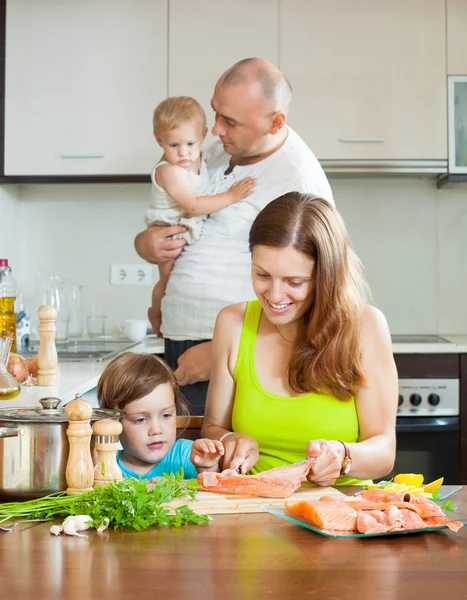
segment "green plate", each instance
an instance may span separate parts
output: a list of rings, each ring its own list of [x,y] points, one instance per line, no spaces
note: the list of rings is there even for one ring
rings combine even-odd
[[[324,536],[332,538],[363,538],[389,536],[414,533],[423,533],[436,530],[447,529],[447,525],[432,526],[421,529],[404,530],[366,534],[342,531],[321,529],[310,524],[301,518],[292,516],[287,513],[284,508],[274,508],[263,506],[260,507],[265,511],[273,515],[293,523]],[[444,510],[444,513],[447,518],[467,524],[467,515],[455,512]]]

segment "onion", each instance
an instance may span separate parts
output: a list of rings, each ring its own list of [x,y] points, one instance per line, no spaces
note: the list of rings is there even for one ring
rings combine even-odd
[[[28,364],[25,358],[20,355],[16,354],[10,354],[7,367],[8,372],[16,379],[19,384],[25,382],[29,375]]]
[[[35,377],[37,377],[38,373],[38,357],[39,356],[35,355],[31,357],[30,357],[28,361],[28,366],[29,374]]]

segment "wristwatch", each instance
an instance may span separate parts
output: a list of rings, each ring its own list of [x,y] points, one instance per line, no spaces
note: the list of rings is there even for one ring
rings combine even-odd
[[[341,467],[340,474],[341,476],[346,475],[349,473],[352,467],[352,463],[349,445],[344,442],[340,440],[339,440],[343,445],[345,450],[345,454]]]

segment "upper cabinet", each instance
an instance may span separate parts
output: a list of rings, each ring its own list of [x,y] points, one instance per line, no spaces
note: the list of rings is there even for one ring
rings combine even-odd
[[[448,75],[467,75],[467,0],[447,0],[447,55]]]
[[[152,133],[152,113],[154,108],[167,94],[167,0],[80,0],[10,0],[7,5],[5,128],[5,175],[71,175],[148,173],[159,154]]]
[[[289,122],[301,135],[320,159],[418,160],[447,158],[446,75],[446,33],[445,0],[354,0],[350,2],[339,0],[280,0],[280,67],[290,80],[294,91],[294,95]],[[463,30],[462,42],[465,48],[465,27],[458,24]],[[467,4],[458,0],[452,4]]]
[[[279,59],[279,50],[278,23],[279,13],[278,0],[170,0],[169,37],[169,95],[191,95],[201,103],[207,114],[209,125],[213,124],[212,111],[210,104],[215,85],[221,74],[239,60],[250,57],[261,57],[278,65]]]

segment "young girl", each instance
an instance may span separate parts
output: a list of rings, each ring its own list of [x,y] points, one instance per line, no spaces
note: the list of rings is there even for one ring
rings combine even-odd
[[[125,415],[121,420],[123,429],[120,439],[123,449],[117,453],[117,460],[124,477],[140,477],[147,479],[184,469],[185,478],[195,478],[200,471],[219,471],[219,458],[224,454],[222,442],[205,439],[194,440],[176,439],[176,419],[177,409],[182,414],[187,414],[186,404],[178,397],[178,385],[172,373],[162,360],[151,354],[139,354],[128,352],[118,356],[107,365],[98,381],[97,392],[100,407],[123,411]]]
[[[197,101],[189,97],[171,97],[160,103],[154,111],[153,128],[155,138],[164,151],[162,158],[152,171],[152,199],[150,208],[146,212],[145,221],[148,226],[157,225],[184,225],[188,232],[179,235],[187,240],[188,245],[199,240],[203,219],[209,214],[220,210],[250,195],[255,184],[254,178],[247,178],[234,183],[227,192],[211,196],[198,195],[205,189],[209,179],[206,166],[202,160],[201,145],[207,135],[206,116],[202,107]],[[160,336],[161,316],[161,303],[172,267],[173,261],[159,264],[160,278],[153,291],[152,306],[147,312],[155,333]]]

